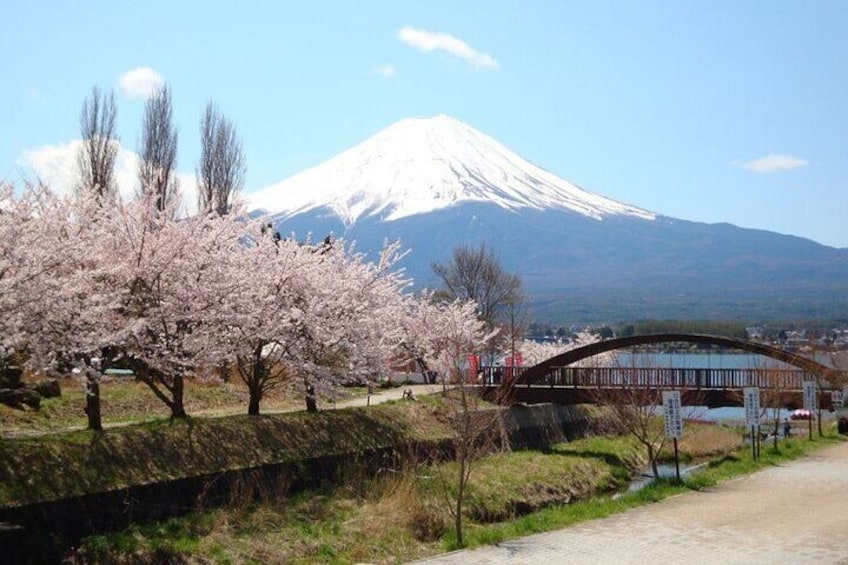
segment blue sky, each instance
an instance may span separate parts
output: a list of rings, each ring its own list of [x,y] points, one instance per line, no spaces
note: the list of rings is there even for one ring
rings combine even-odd
[[[237,125],[246,151],[248,193],[269,185],[329,158],[404,117],[449,114],[494,137],[524,157],[585,188],[671,217],[710,222],[723,222],[803,236],[832,246],[848,246],[848,1],[571,2],[567,1],[286,2],[42,1],[0,3],[0,58],[3,74],[0,92],[0,178],[17,183],[36,174],[60,182],[69,144],[78,137],[79,108],[93,85],[114,89],[118,105],[118,130],[124,148],[137,149],[145,87],[158,76],[172,87],[176,120],[180,135],[179,170],[190,176],[199,153],[197,123],[204,105],[211,99]],[[138,68],[135,84],[121,80]]]

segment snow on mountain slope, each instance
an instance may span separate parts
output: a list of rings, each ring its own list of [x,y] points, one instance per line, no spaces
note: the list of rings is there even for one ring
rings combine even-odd
[[[253,209],[262,209],[282,219],[327,206],[347,225],[354,224],[358,219],[373,216],[389,221],[446,208],[462,202],[490,202],[510,211],[522,208],[570,210],[595,219],[608,215],[622,215],[654,220],[653,213],[587,191],[523,159],[492,138],[451,117],[442,115],[430,118],[412,118],[399,121],[352,148],[321,164],[247,196]]]

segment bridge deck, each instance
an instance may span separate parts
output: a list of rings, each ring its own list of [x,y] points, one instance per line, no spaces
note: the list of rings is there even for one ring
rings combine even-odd
[[[662,389],[716,389],[721,390],[751,387],[791,391],[800,391],[804,380],[815,380],[816,375],[799,369],[723,368],[673,368],[651,367],[551,367],[545,377],[532,385],[541,386],[600,388],[621,387],[646,387]],[[529,383],[522,383],[520,377],[526,369],[509,367],[484,367],[482,374],[485,384],[498,384],[517,381],[515,387],[529,386]]]

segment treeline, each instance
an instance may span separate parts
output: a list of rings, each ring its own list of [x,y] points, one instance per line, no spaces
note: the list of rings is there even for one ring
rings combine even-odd
[[[636,335],[667,333],[706,334],[739,339],[747,339],[748,335],[745,324],[735,322],[700,320],[647,320],[623,325],[617,328],[615,333],[617,337],[626,337]]]

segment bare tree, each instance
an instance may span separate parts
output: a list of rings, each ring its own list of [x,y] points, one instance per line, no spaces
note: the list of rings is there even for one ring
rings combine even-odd
[[[474,387],[460,378],[455,385],[443,392],[441,414],[446,420],[452,431],[452,446],[456,464],[455,477],[444,474],[440,467],[436,466],[445,502],[454,520],[454,526],[457,543],[460,547],[464,546],[463,521],[464,505],[468,496],[468,487],[474,470],[481,459],[501,448],[508,448],[503,410],[489,405],[482,401]]]
[[[140,183],[139,197],[152,197],[157,211],[174,210],[178,200],[178,180],[176,176],[176,159],[178,135],[173,122],[171,93],[166,84],[156,89],[146,103],[142,126],[142,140],[139,152],[140,159],[138,175]]]
[[[512,330],[515,326],[516,314],[521,311],[523,288],[521,278],[504,270],[493,250],[482,243],[479,247],[460,246],[454,249],[451,260],[445,264],[437,263],[432,264],[433,271],[441,280],[443,287],[442,293],[446,299],[472,300],[476,303],[480,319],[485,322],[487,329],[493,330],[501,320],[507,323]],[[510,332],[503,332],[503,336],[508,339]]]
[[[235,126],[221,114],[215,105],[211,102],[207,105],[200,122],[201,144],[201,155],[196,174],[198,187],[198,208],[200,212],[226,215],[230,212],[235,195],[242,189],[246,170],[243,151]]]
[[[646,383],[639,373],[639,367],[649,367],[650,363],[646,360],[641,362],[631,355],[629,366],[619,366],[618,376],[608,376],[589,374],[586,379],[588,393],[593,402],[604,408],[617,428],[625,430],[645,448],[648,461],[654,477],[659,479],[658,458],[666,440],[664,428],[657,407],[662,404],[662,388],[655,383]],[[594,372],[592,368],[588,367],[584,370]]]
[[[461,360],[466,356],[457,354],[461,349],[455,349],[454,354],[443,358],[442,370],[446,371],[446,380],[454,384],[443,391],[440,412],[450,427],[453,452],[456,463],[456,473],[453,479],[443,474],[437,465],[443,495],[453,518],[456,538],[459,546],[464,546],[463,521],[464,507],[468,494],[468,488],[474,470],[481,459],[497,450],[509,448],[503,409],[489,404],[479,396],[480,389],[465,378]],[[494,400],[495,404],[507,404],[512,390],[508,385],[499,390]],[[457,334],[448,326],[443,326],[443,331],[451,337]],[[455,338],[449,340],[456,342]]]
[[[84,101],[80,116],[80,129],[82,144],[78,153],[78,166],[77,191],[94,190],[102,201],[113,199],[118,195],[114,177],[114,169],[118,151],[118,139],[115,132],[116,106],[113,92],[107,95],[94,86],[90,96]]]
[[[517,365],[516,355],[526,333],[529,322],[529,314],[524,291],[519,281],[518,289],[509,297],[507,305],[506,319],[499,335],[505,336],[509,341],[508,346],[513,365],[513,373],[508,375],[511,381],[515,376],[514,370]]]

